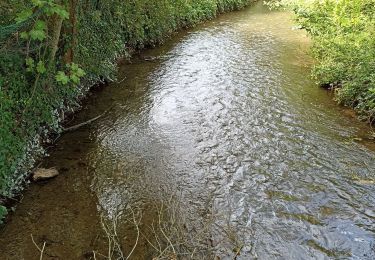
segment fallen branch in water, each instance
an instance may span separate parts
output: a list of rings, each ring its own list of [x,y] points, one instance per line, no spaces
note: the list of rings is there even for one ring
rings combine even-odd
[[[105,115],[112,107],[111,105],[111,107],[101,114],[96,117],[93,118],[84,122],[67,128],[63,128],[62,131],[63,133],[77,130],[78,129],[81,127],[85,126],[92,123]]]

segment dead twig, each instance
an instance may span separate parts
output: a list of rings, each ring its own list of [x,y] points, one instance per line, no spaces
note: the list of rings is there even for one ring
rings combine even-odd
[[[111,107],[101,114],[91,119],[81,123],[67,128],[63,128],[62,131],[63,133],[77,130],[78,129],[81,127],[85,126],[94,122],[104,116],[113,106],[111,106]]]
[[[173,254],[176,255],[176,252],[174,247],[173,244],[168,236],[167,236],[162,227],[161,221],[161,217],[163,208],[163,204],[162,202],[161,208],[158,215],[160,216],[158,216],[159,224],[159,228],[163,235],[166,239],[170,245],[173,251]],[[167,250],[169,246],[167,246],[163,252]]]
[[[31,238],[33,243],[37,248],[40,252],[40,256],[39,260],[42,260],[43,258],[44,251],[46,243],[45,241],[43,244],[42,249],[38,246],[34,240],[33,236],[31,233]]]
[[[134,251],[138,243],[139,238],[140,234],[139,225],[140,219],[138,222],[136,221],[134,212],[132,208],[130,208],[132,212],[133,217],[133,221],[135,226],[137,230],[137,235],[135,243],[132,249],[128,255],[126,259],[127,260],[128,260]]]

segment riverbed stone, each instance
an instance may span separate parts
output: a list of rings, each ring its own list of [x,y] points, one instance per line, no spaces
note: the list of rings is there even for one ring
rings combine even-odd
[[[52,168],[48,169],[43,168],[39,168],[35,170],[32,176],[33,181],[37,182],[40,181],[47,180],[55,177],[60,174],[59,173],[56,169]]]

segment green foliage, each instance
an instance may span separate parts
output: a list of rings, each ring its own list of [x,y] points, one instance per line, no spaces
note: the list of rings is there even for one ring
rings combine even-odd
[[[313,39],[313,45],[312,52],[317,62],[313,70],[313,75],[319,84],[323,85],[335,87],[336,91],[336,100],[342,104],[355,108],[363,118],[370,119],[375,119],[375,95],[374,91],[375,87],[375,0],[358,0],[354,1],[344,0],[284,0],[277,2],[293,8],[297,16],[297,21],[306,29]]]
[[[26,9],[17,14],[17,18],[16,16],[15,20],[18,24],[19,23],[26,21],[30,16],[32,16],[33,13],[31,9]]]
[[[28,32],[23,32],[25,36],[31,36],[29,37],[33,40],[37,40],[42,41],[47,38],[45,30],[47,29],[46,23],[44,21],[38,20],[35,23],[34,28],[27,33]],[[27,38],[28,40],[28,37]]]
[[[192,26],[201,21],[215,17],[218,13],[238,9],[248,4],[252,0],[133,0],[129,1],[117,0],[106,0],[98,1],[76,0],[69,1],[61,0],[2,0],[0,4],[0,168],[0,194],[10,196],[16,191],[27,170],[26,161],[31,161],[25,155],[35,137],[50,130],[58,131],[59,113],[73,106],[86,87],[100,79],[115,79],[117,70],[115,61],[121,56],[129,55],[129,50],[151,46],[161,43],[178,28]],[[60,31],[58,21],[62,21],[62,27]]]
[[[96,2],[79,1],[78,10],[78,17],[80,28],[78,35],[78,47],[76,53],[76,62],[79,63],[89,76],[94,77],[100,76],[110,78],[114,78],[116,73],[116,67],[115,58],[122,55],[127,55],[126,49],[137,49],[162,43],[170,34],[178,28],[192,26],[201,21],[215,17],[217,13],[241,8],[250,2],[250,0],[161,0],[157,1],[145,0],[126,1],[118,0],[112,1],[102,1],[99,8]]]
[[[4,223],[2,221],[3,219],[7,214],[8,213],[6,208],[4,206],[0,205],[0,224]]]
[[[26,174],[25,155],[27,146],[30,142],[41,130],[41,126],[57,127],[58,115],[54,112],[70,99],[77,90],[70,88],[60,89],[53,79],[56,69],[62,66],[60,58],[51,64],[49,57],[51,50],[51,38],[49,31],[53,30],[51,20],[61,15],[63,20],[68,17],[64,7],[56,4],[51,1],[32,1],[32,4],[28,3],[16,9],[0,10],[7,13],[13,14],[13,20],[9,14],[6,19],[9,23],[24,24],[13,32],[11,37],[0,43],[1,50],[0,55],[0,195],[11,196],[13,192],[19,188],[20,180]],[[75,71],[72,75],[74,85],[78,84],[82,73],[80,68],[75,67]],[[2,17],[0,12],[1,24],[5,22]],[[12,28],[10,24],[4,28]]]
[[[76,85],[80,83],[80,79],[87,74],[76,64],[74,63],[70,63],[72,64],[67,64],[66,67],[69,71],[67,75],[64,71],[58,71],[55,77],[56,81],[61,84],[63,85],[67,85],[69,83],[73,83],[71,84]]]

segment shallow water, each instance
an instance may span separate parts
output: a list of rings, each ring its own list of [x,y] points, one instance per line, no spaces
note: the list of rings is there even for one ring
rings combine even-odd
[[[97,92],[74,121],[79,123],[95,116],[110,108],[109,112],[93,124],[63,136],[42,166],[59,168],[61,175],[47,183],[31,185],[9,222],[0,232],[0,259],[36,259],[40,254],[30,236],[41,247],[45,241],[44,259],[95,259],[104,259],[110,249],[107,237],[114,234],[113,224],[116,223],[116,240],[122,249],[112,249],[114,256],[131,255],[131,259],[151,259],[158,256],[165,259],[214,259],[275,259],[375,259],[375,148],[372,141],[366,142],[371,130],[334,103],[331,94],[315,86],[308,75],[312,62],[307,53],[310,42],[303,31],[293,29],[290,13],[269,11],[259,3],[242,11],[223,15],[217,19],[175,36],[163,46],[147,51],[119,69],[120,82]]]

